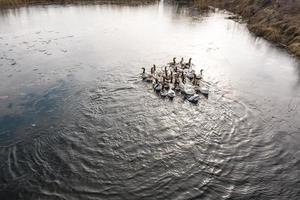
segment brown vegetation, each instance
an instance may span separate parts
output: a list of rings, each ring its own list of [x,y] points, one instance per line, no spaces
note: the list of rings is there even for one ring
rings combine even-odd
[[[251,31],[257,35],[261,36],[286,48],[296,56],[300,57],[300,0],[226,0],[195,0],[199,8],[202,9],[208,8],[210,6],[218,7],[222,9],[226,9],[230,11],[240,15],[248,22],[248,26]]]

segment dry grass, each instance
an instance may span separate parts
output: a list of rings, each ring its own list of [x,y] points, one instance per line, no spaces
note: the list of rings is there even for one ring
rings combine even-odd
[[[300,42],[296,42],[288,46],[289,50],[294,54],[299,57],[300,57]]]
[[[257,35],[265,38],[269,40],[286,46],[289,51],[298,56],[300,56],[300,0],[226,0],[195,0],[197,5],[202,9],[208,8],[210,6],[218,7],[222,9],[226,9],[240,15],[248,22],[248,26],[251,31]]]

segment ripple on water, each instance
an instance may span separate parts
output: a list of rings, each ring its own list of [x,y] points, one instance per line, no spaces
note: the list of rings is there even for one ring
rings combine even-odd
[[[164,29],[157,28],[147,36],[152,44],[132,45],[128,32],[126,26],[124,40],[119,40],[123,27],[116,22],[118,29],[111,27],[111,39],[107,38],[95,29],[83,28],[74,30],[74,36],[68,33],[73,26],[56,27],[60,32],[36,29],[24,35],[13,34],[4,38],[0,45],[5,51],[0,54],[3,83],[11,83],[19,77],[16,71],[22,69],[22,74],[35,74],[26,79],[38,80],[26,84],[30,91],[23,95],[16,96],[12,91],[0,95],[1,106],[0,125],[0,199],[251,199],[298,199],[299,178],[295,175],[299,170],[299,141],[296,117],[297,101],[289,103],[289,117],[269,117],[277,105],[269,105],[271,97],[267,96],[262,99],[263,104],[268,104],[266,113],[256,107],[258,103],[235,96],[230,93],[234,88],[221,87],[222,81],[218,80],[210,85],[212,92],[208,99],[203,97],[197,105],[193,105],[179,97],[171,101],[159,98],[148,84],[144,84],[135,74],[141,65],[154,60],[159,62],[167,56],[178,53],[182,54],[193,52],[209,56],[202,61],[210,67],[207,74],[222,74],[226,78],[222,70],[232,72],[236,76],[247,77],[238,71],[239,62],[243,61],[245,73],[250,72],[249,65],[253,68],[264,60],[259,58],[247,65],[242,59],[247,59],[262,52],[248,44],[249,37],[244,40],[245,33],[235,32],[229,26],[239,27],[239,24],[223,24],[223,15],[216,14],[221,21],[204,21],[204,25],[194,21],[188,27],[188,16],[175,16],[181,18],[169,20],[169,12],[159,13],[167,23]],[[219,28],[225,27],[230,38],[239,38],[239,34],[243,35],[243,43],[238,43],[238,48],[246,43],[247,52],[246,57],[238,58],[227,55],[226,43],[216,41],[219,46],[216,52],[216,44],[194,41],[208,36],[202,32],[208,23],[217,24]],[[237,87],[258,91],[264,85],[255,85],[255,81],[271,84],[270,80],[262,81],[256,78],[271,79],[275,77],[265,74],[258,76],[249,74],[251,87]],[[116,8],[107,10],[129,17],[135,12],[133,19],[137,19],[135,10],[121,12]],[[46,79],[57,80],[61,77],[70,81],[46,82],[44,90],[36,86]],[[62,13],[49,9],[49,14],[61,14],[68,13],[68,19],[73,19],[66,7]],[[149,17],[151,26],[155,20],[145,7],[142,13]],[[32,56],[42,63],[32,64],[30,60]],[[88,20],[94,19],[98,25],[100,20],[94,16]],[[89,8],[85,14],[96,14]],[[172,35],[174,28],[181,34]],[[217,31],[213,29],[207,29],[210,34]],[[106,13],[107,7],[97,14]],[[231,80],[243,84],[250,84],[246,82]],[[156,42],[163,42],[157,49]],[[147,30],[143,26],[136,31]],[[168,48],[175,42],[175,48]],[[144,58],[139,63],[137,57]],[[186,48],[188,52],[179,52]],[[273,60],[274,55],[267,54]],[[76,21],[76,25],[80,25],[80,21]],[[109,24],[99,23],[104,26]]]

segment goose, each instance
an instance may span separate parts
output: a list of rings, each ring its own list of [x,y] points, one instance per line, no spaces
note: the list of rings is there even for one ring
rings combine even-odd
[[[158,82],[158,80],[156,77],[155,82],[153,86],[153,88],[156,92],[160,92],[162,89],[162,84]]]
[[[167,82],[165,77],[163,77],[163,84],[162,84],[165,89],[169,89],[170,87],[169,83]]]
[[[147,74],[145,72],[145,68],[144,67],[140,69],[144,70],[142,72],[142,78],[145,79],[147,78]]]
[[[156,66],[154,64],[153,67],[151,69],[151,74],[154,75],[156,74]]]
[[[203,71],[205,70],[201,69],[199,74],[197,74],[196,79],[201,80],[203,77]]]
[[[174,90],[178,91],[182,90],[180,89],[183,88],[183,85],[180,85],[180,83],[178,79],[179,79],[179,76],[175,78],[174,89]]]
[[[196,103],[200,100],[200,96],[198,94],[194,94],[186,99],[188,100],[188,101],[192,103]]]
[[[183,69],[181,67],[177,67],[176,65],[174,72],[179,73],[179,74],[182,73]]]
[[[192,80],[192,85],[197,86],[198,85],[198,81],[196,77],[196,74],[194,74],[194,76]]]
[[[184,68],[190,68],[191,66],[192,57],[191,59],[190,57],[188,62],[184,64]]]
[[[190,80],[194,78],[195,70],[193,70],[189,69],[186,73],[187,78],[191,79]]]
[[[209,89],[205,87],[204,88],[203,86],[199,88],[200,93],[202,93],[204,95],[208,95],[209,93]]]
[[[176,57],[173,57],[173,61],[168,64],[171,66],[175,66],[176,64]]]
[[[173,65],[177,64],[176,63],[176,57],[174,57],[173,60]]]
[[[182,92],[182,93],[188,97],[189,97],[195,94],[195,92],[194,88],[188,85],[184,85]]]
[[[182,71],[181,75],[182,83],[185,83],[185,75],[183,71]]]
[[[163,84],[162,87],[162,88],[160,92],[160,96],[162,97],[166,97],[168,94],[168,92],[165,88]]]
[[[148,82],[151,82],[152,80],[152,76],[153,78],[152,74],[149,74],[145,72],[145,68],[143,66],[142,71],[143,69],[142,75],[142,79]]]
[[[164,71],[165,75],[164,73],[166,79],[168,77],[168,73],[167,66],[165,66]]]
[[[175,91],[170,88],[167,93],[167,96],[172,99],[172,97],[173,99],[176,95]]]
[[[167,76],[167,80],[171,83],[173,82],[173,71],[171,71],[171,73]]]
[[[194,87],[194,90],[198,93],[200,93],[206,96],[209,94],[209,89],[207,87],[201,86],[198,84]]]

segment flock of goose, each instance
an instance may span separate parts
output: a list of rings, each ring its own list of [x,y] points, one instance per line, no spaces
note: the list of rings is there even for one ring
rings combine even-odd
[[[163,66],[158,70],[155,64],[150,70],[150,73],[146,72],[146,68],[142,68],[143,71],[141,75],[143,80],[147,82],[152,83],[154,91],[158,93],[162,97],[168,97],[172,100],[176,95],[180,94],[184,95],[185,99],[193,103],[197,103],[200,99],[200,94],[207,96],[209,93],[209,89],[203,83],[203,68],[198,75],[192,68],[192,59],[190,58],[188,62],[185,63],[183,58],[181,58],[181,61],[177,63],[175,56],[172,62],[168,63],[167,65]]]

